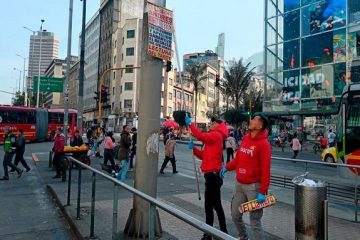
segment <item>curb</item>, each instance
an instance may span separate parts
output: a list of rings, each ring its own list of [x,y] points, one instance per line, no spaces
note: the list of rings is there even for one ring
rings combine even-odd
[[[57,195],[53,189],[50,185],[46,185],[46,188],[48,192],[51,196],[57,206],[58,206],[62,213],[64,217],[70,228],[70,230],[73,234],[77,240],[83,240],[85,239],[80,232],[77,227],[72,218],[68,213],[63,205]]]

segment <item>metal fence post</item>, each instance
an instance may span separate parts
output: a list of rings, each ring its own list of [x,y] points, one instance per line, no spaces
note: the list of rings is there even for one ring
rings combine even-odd
[[[328,200],[324,200],[324,204],[323,202],[324,206],[324,240],[328,240]]]
[[[94,238],[94,227],[95,209],[95,196],[96,178],[96,174],[94,171],[92,174],[92,188],[91,205],[91,216],[90,233],[90,238]]]
[[[309,163],[305,162],[305,172],[307,172],[308,168],[308,164]]]
[[[51,150],[49,153],[49,168],[53,167],[52,166],[52,157],[53,153]]]
[[[354,190],[355,194],[354,198],[355,214],[355,222],[358,222],[358,215],[357,217],[358,213],[358,184],[359,172],[359,168],[355,168],[357,169],[353,169],[356,171],[355,184],[355,192]]]
[[[114,190],[113,205],[113,226],[112,239],[114,240],[116,239],[117,231],[117,223],[118,205],[118,192],[119,190],[117,185],[115,182],[114,186]]]
[[[70,158],[69,165],[69,169],[68,184],[67,200],[67,206],[70,206],[70,202],[71,190],[71,186],[72,170],[72,159],[70,156],[69,160]]]
[[[82,169],[81,165],[78,164],[79,173],[78,174],[78,189],[77,204],[77,220],[81,219],[80,218],[80,208],[81,192],[81,177]]]
[[[148,239],[155,239],[155,207],[154,205],[150,203],[149,206],[149,234]]]

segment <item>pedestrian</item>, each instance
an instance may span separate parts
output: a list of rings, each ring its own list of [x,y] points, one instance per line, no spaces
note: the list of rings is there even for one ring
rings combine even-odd
[[[121,162],[121,169],[116,175],[117,179],[124,182],[125,180],[128,169],[128,165],[130,149],[131,145],[130,131],[130,127],[128,125],[124,125],[123,128],[123,130],[121,134],[120,143],[120,148],[118,156],[118,158]]]
[[[304,134],[302,129],[298,129],[300,130],[297,132],[297,137],[301,145],[302,146],[303,146],[304,140]],[[302,148],[299,150],[302,151]]]
[[[231,132],[226,140],[226,144],[225,142],[227,154],[227,162],[229,162],[234,156],[234,152],[236,149],[236,144],[234,136],[233,138],[233,133],[232,134]]]
[[[136,154],[137,142],[137,131],[136,127],[133,127],[131,130],[132,134],[131,141],[131,147],[130,160],[129,158],[130,164],[129,171],[133,171],[134,161],[133,163],[134,159],[134,158]]]
[[[298,154],[301,149],[301,145],[302,146],[300,142],[296,133],[294,133],[290,146],[291,147],[293,151],[293,155],[292,158],[294,159],[296,158]]]
[[[329,147],[335,147],[335,143],[336,135],[332,130],[333,129],[329,129],[328,137],[328,141]]]
[[[22,176],[23,170],[22,170],[15,166],[12,162],[16,149],[16,137],[12,132],[10,128],[11,127],[5,127],[5,132],[3,148],[4,150],[4,156],[3,161],[4,175],[0,180],[9,180],[9,176],[8,167],[9,166],[13,169],[18,173],[18,178]]]
[[[56,174],[53,178],[53,179],[60,178],[62,177],[62,181],[65,182],[66,180],[66,168],[65,164],[62,159],[64,155],[65,137],[63,133],[61,128],[57,128],[55,138],[54,145],[52,149],[52,151],[54,152],[53,163],[54,167],[55,165]]]
[[[204,174],[205,182],[205,206],[206,224],[213,226],[214,220],[214,214],[213,210],[215,209],[219,222],[220,230],[227,233],[226,221],[221,201],[221,188],[223,181],[219,174],[222,167],[223,144],[223,140],[227,138],[228,134],[228,130],[224,122],[215,118],[211,119],[210,131],[205,133],[201,132],[191,121],[190,117],[186,117],[185,120],[186,125],[190,127],[192,134],[195,138],[204,143],[203,151],[195,147],[192,141],[189,142],[189,149],[193,149],[193,153],[202,161],[200,166],[201,170]],[[211,236],[204,234],[202,240],[212,240]]]
[[[253,118],[249,124],[248,132],[244,137],[242,142],[237,151],[235,158],[225,165],[221,171],[221,177],[224,177],[225,172],[236,170],[236,182],[233,196],[231,204],[231,213],[233,221],[237,229],[239,235],[239,239],[248,239],[246,227],[242,218],[242,213],[237,209],[241,204],[254,199],[261,203],[265,201],[265,195],[268,190],[270,182],[270,173],[271,147],[267,138],[268,134],[267,128],[268,124],[268,119],[264,116],[260,115]],[[253,238],[258,240],[260,239],[264,239],[261,223],[261,219],[263,214],[263,209],[261,209],[250,212],[250,225],[253,231]]]
[[[23,129],[19,129],[19,134],[16,140],[16,149],[15,160],[14,162],[15,166],[18,166],[19,162],[21,163],[26,170],[26,172],[29,172],[31,169],[26,162],[24,158],[24,156],[26,140],[23,133]]]
[[[176,162],[174,152],[176,144],[176,135],[174,134],[170,134],[169,138],[166,143],[165,148],[165,158],[160,170],[160,173],[163,174],[165,173],[163,172],[168,162],[170,161],[172,165],[173,171],[174,174],[179,172],[176,169]]]
[[[115,163],[113,154],[113,150],[116,145],[116,144],[112,139],[113,134],[112,132],[108,132],[105,137],[104,140],[104,165],[107,165],[107,162],[110,161],[112,172],[115,173]]]
[[[88,145],[89,144],[90,144],[93,132],[90,126],[87,130],[86,134],[87,138]]]

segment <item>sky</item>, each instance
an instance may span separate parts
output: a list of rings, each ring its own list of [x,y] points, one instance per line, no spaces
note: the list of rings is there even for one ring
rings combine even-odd
[[[264,0],[225,0],[221,1],[209,0],[167,0],[167,8],[174,10],[177,42],[180,56],[186,53],[197,52],[203,52],[209,49],[215,51],[219,33],[225,32],[225,60],[247,58],[253,54],[262,51],[263,39]],[[29,54],[29,45],[31,32],[23,28],[24,26],[36,31],[40,29],[41,19],[44,19],[43,29],[53,33],[60,38],[60,58],[66,58],[67,48],[69,8],[69,0],[22,0],[20,1],[3,1],[2,6],[3,11],[0,17],[0,28],[2,32],[0,38],[0,104],[11,104],[12,95],[1,91],[14,92],[18,89],[19,79],[19,71],[13,68],[23,71],[23,58],[16,56],[18,54],[28,58]],[[79,35],[81,29],[82,7],[82,0],[73,0],[72,55],[78,55]],[[87,21],[98,10],[100,0],[87,0]],[[25,67],[27,70],[27,59]]]

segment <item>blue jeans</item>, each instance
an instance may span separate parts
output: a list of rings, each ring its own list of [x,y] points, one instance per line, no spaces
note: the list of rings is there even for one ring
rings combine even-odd
[[[122,161],[121,159],[121,164],[122,168],[121,169],[117,175],[117,179],[123,182],[125,181],[127,172],[128,170],[128,161],[127,159],[123,159]]]

